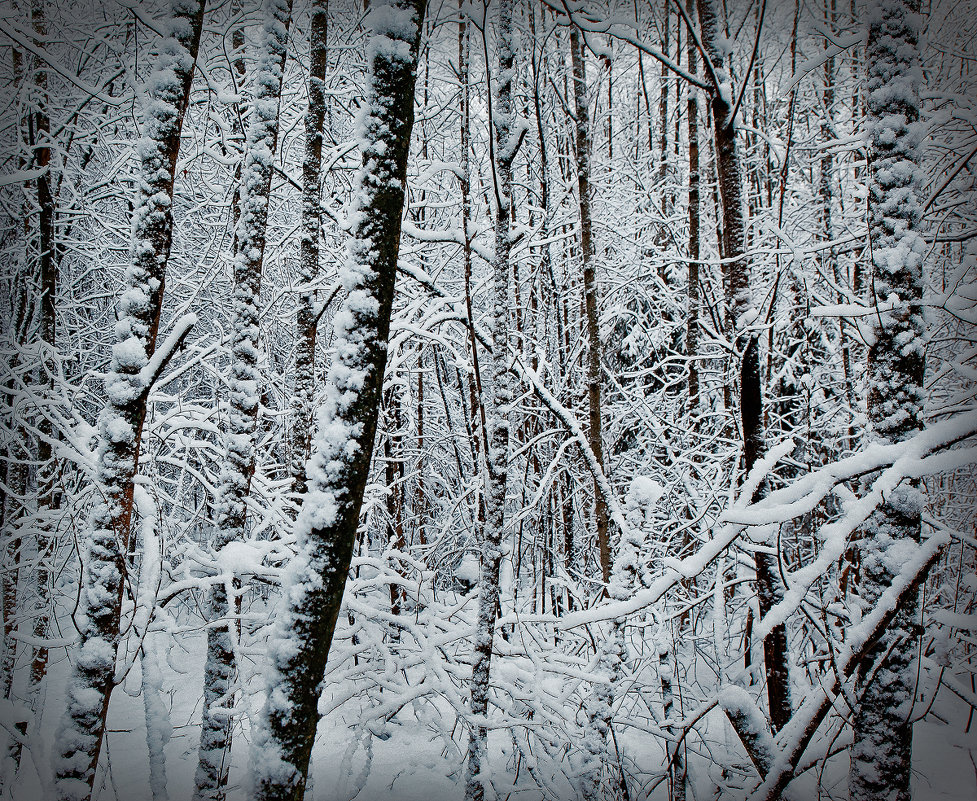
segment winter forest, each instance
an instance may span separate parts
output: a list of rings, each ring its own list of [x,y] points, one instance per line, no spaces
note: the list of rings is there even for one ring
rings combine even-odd
[[[386,801],[773,801],[961,801],[977,795],[977,3],[964,0],[5,0],[0,3],[0,799],[42,801]]]

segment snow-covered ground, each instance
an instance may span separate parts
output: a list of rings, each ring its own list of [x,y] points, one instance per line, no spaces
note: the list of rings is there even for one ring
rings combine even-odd
[[[305,797],[325,801],[455,801],[463,796],[464,736],[456,732],[456,748],[447,752],[442,737],[405,708],[390,724],[372,734],[356,727],[362,701],[355,699],[321,720],[312,759],[312,791]],[[914,801],[970,801],[977,796],[977,715],[967,734],[968,706],[944,689],[931,709],[930,718],[916,724],[914,743]],[[201,633],[174,638],[161,666],[164,702],[174,731],[166,749],[167,796],[174,801],[192,797],[200,724],[205,641]],[[108,738],[95,797],[104,801],[150,801],[149,760],[139,661],[112,697]],[[745,759],[722,713],[715,709],[697,729],[717,757],[726,747],[737,756],[738,766],[724,777],[720,760],[714,765],[690,754],[691,799],[713,798],[716,785],[731,787],[743,784]],[[667,781],[646,795],[665,758],[661,741],[650,734],[621,726],[617,738],[626,760],[634,760],[645,774],[643,783],[631,783],[632,798],[668,799]],[[795,799],[847,798],[847,758],[844,752],[795,781]],[[493,775],[500,798],[531,799],[544,798],[524,769],[519,777],[506,770],[511,746],[507,732],[490,735]],[[52,662],[42,726],[43,753],[39,768],[49,781],[50,769],[47,759],[64,708],[63,693],[68,668],[63,654]],[[246,721],[235,733],[227,801],[240,801],[249,797],[249,739]],[[37,801],[48,798],[32,762],[34,752],[27,756],[17,784],[12,789],[12,801]],[[562,773],[570,765],[540,760],[537,769],[564,787],[569,799],[573,791]],[[241,703],[241,710],[254,709],[259,702],[253,693]],[[649,687],[649,698],[657,695],[657,687]]]

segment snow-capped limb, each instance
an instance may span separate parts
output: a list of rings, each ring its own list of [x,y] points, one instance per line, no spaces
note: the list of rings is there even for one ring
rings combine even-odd
[[[88,84],[77,75],[66,69],[43,48],[34,42],[32,36],[20,31],[6,19],[0,17],[0,31],[19,47],[37,57],[46,67],[74,85],[89,98],[96,99],[107,107],[119,107],[125,102],[123,99],[104,94],[101,88]]]
[[[970,411],[933,423],[911,438],[897,443],[869,443],[858,453],[823,466],[796,479],[786,486],[772,491],[753,504],[732,507],[723,513],[720,522],[756,526],[782,523],[812,510],[836,487],[844,483],[890,467],[896,467],[900,476],[917,478],[946,469],[951,466],[928,460],[932,456],[946,449],[950,457],[957,453],[952,446],[977,435],[977,411]]]
[[[633,17],[606,15],[602,17],[592,10],[574,6],[580,5],[566,0],[542,0],[557,16],[557,21],[574,26],[582,32],[585,38],[588,33],[608,35],[632,45],[637,49],[657,60],[668,69],[695,87],[708,91],[713,87],[694,73],[684,69],[666,54],[643,39],[635,32],[641,27]],[[688,24],[687,28],[699,46],[698,35],[680,2],[676,2],[675,5]],[[597,42],[587,39],[587,44],[599,52],[601,49]],[[707,70],[712,78],[713,72],[711,64],[703,51],[707,64]]]
[[[737,685],[725,685],[718,694],[718,703],[725,713],[751,760],[761,776],[765,776],[771,770],[776,758],[775,744],[766,719],[754,700],[743,688]]]
[[[596,486],[607,504],[611,518],[624,536],[635,537],[618,501],[613,489],[607,479],[602,466],[591,448],[590,441],[573,413],[559,402],[546,388],[541,378],[530,366],[525,364],[518,353],[512,354],[514,368],[533,389],[541,400],[566,427],[568,431],[578,442],[588,468],[593,476]]]
[[[335,350],[327,376],[307,475],[308,486],[295,527],[296,554],[286,570],[282,598],[269,644],[270,664],[265,674],[268,696],[256,723],[254,758],[255,796],[263,801],[300,799],[304,793],[312,745],[318,718],[319,690],[336,625],[352,555],[373,447],[381,396],[399,249],[408,155],[414,115],[414,91],[418,50],[426,3],[422,0],[390,0],[372,3],[363,23],[368,32],[368,75],[364,107],[359,123],[362,157],[350,220],[353,235],[342,276],[348,294],[334,320]]]
[[[669,559],[665,561],[666,573],[646,588],[637,591],[626,600],[601,603],[589,609],[571,613],[551,620],[558,628],[566,629],[606,620],[626,618],[658,601],[669,591],[683,581],[698,575],[718,556],[733,544],[742,533],[745,527],[738,524],[725,524],[696,553],[683,559]],[[736,503],[746,505],[753,492],[780,460],[786,457],[793,449],[793,441],[788,439],[769,449],[763,458],[758,461],[744,482]],[[522,620],[537,620],[523,615]]]
[[[83,541],[83,563],[78,621],[81,639],[68,683],[66,712],[57,739],[55,764],[56,792],[61,801],[82,801],[91,797],[103,737],[120,637],[120,624],[134,487],[147,406],[146,369],[154,355],[173,226],[172,211],[173,184],[184,115],[187,108],[202,27],[205,1],[173,0],[167,38],[160,44],[159,55],[148,82],[142,136],[136,147],[139,159],[132,222],[132,257],[120,298],[112,358],[105,384],[108,401],[100,417],[99,478],[106,499],[96,506]]]
[[[759,636],[784,622],[798,607],[814,584],[834,562],[843,556],[853,532],[872,518],[908,482],[929,474],[938,473],[977,462],[977,450],[970,448],[950,450],[942,454],[924,456],[920,453],[931,441],[924,431],[911,440],[887,446],[870,446],[871,450],[884,452],[896,460],[877,475],[861,497],[847,498],[843,503],[844,513],[840,518],[824,525],[817,534],[823,544],[816,557],[801,568],[785,575],[786,587],[784,597],[765,614],[755,628]],[[774,514],[751,515],[747,512],[733,512],[723,517],[743,522],[744,518],[752,521],[750,525],[774,524],[798,517],[814,508],[840,481],[828,466],[821,478],[830,477],[819,488],[791,505],[774,506]],[[859,457],[851,457],[857,464]]]
[[[865,30],[845,36],[839,37],[830,43],[826,49],[817,55],[810,58],[798,66],[794,76],[781,88],[781,95],[788,95],[804,78],[835,57],[850,48],[865,42],[866,38]]]
[[[197,324],[197,316],[191,312],[178,319],[165,341],[157,347],[141,372],[140,379],[144,387],[144,392],[148,393],[160,378],[175,354],[181,349],[192,329]]]
[[[795,775],[794,771],[814,735],[841,692],[843,683],[850,680],[864,658],[871,653],[895,618],[907,604],[912,604],[930,569],[937,561],[950,539],[949,535],[939,534],[930,537],[907,559],[891,585],[882,592],[874,607],[851,632],[848,652],[839,656],[831,684],[813,689],[794,713],[788,723],[774,739],[776,757],[769,771],[760,777],[764,780],[749,793],[749,801],[774,801],[782,796],[785,789]]]

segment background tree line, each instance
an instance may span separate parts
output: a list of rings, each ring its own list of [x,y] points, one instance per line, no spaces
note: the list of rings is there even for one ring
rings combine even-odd
[[[433,743],[450,781],[471,800],[518,791],[545,798],[779,797],[788,791],[910,798],[912,729],[953,737],[965,755],[975,706],[974,642],[975,214],[974,14],[966,3],[877,0],[873,3],[661,2],[424,2],[420,0],[175,0],[170,4],[16,0],[0,18],[2,333],[0,456],[2,534],[4,794],[84,799],[116,793],[112,763],[145,773],[153,795],[311,797],[318,763],[339,748],[317,725],[343,720],[353,734],[337,769],[345,796],[381,786],[391,765],[373,750]],[[118,728],[146,733],[143,745],[110,746]]]

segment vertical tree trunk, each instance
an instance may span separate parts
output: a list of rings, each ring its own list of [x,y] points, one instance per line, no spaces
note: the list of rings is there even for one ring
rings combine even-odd
[[[271,643],[267,685],[270,692],[256,727],[255,798],[298,801],[303,797],[316,725],[319,691],[339,612],[356,536],[363,496],[370,466],[382,388],[398,258],[408,155],[414,116],[414,93],[420,34],[425,8],[425,0],[373,0],[364,22],[371,32],[368,49],[369,75],[360,135],[363,151],[355,195],[357,203],[351,217],[354,235],[343,279],[349,294],[335,321],[335,356],[327,377],[325,406],[320,411],[307,489],[296,525],[297,551],[283,580],[284,590]]]
[[[506,408],[513,400],[512,379],[509,370],[509,299],[513,162],[522,137],[516,124],[512,92],[515,69],[513,46],[513,0],[500,0],[496,25],[498,64],[490,114],[494,140],[495,222],[492,317],[493,351],[490,356],[492,379],[485,397],[485,411],[489,442],[486,458],[486,519],[480,544],[481,552],[471,688],[470,712],[472,717],[468,748],[465,787],[465,801],[483,801],[488,781],[488,731],[485,724],[488,711],[490,674],[495,622],[500,600],[501,543],[505,521],[510,432]]]
[[[22,546],[21,521],[24,515],[28,481],[28,465],[32,455],[27,451],[29,438],[9,401],[17,383],[12,380],[1,387],[10,417],[10,426],[15,435],[4,444],[0,498],[0,567],[2,571],[3,652],[0,661],[0,699],[11,699],[18,651],[17,629],[21,550]],[[8,319],[2,319],[4,339],[21,346],[27,338],[26,324],[32,315],[27,276],[15,272],[12,281],[3,285],[3,301],[9,300],[13,312]],[[21,743],[5,731],[0,733],[0,791],[4,790],[5,783],[17,773]],[[12,50],[13,85],[19,87],[24,75],[24,59],[20,49],[16,46]],[[19,346],[7,363],[11,379],[20,365]],[[27,161],[22,153],[18,159],[18,169],[24,169]]]
[[[758,337],[749,327],[757,316],[749,284],[750,270],[745,255],[741,159],[737,147],[733,103],[720,40],[720,23],[714,0],[699,0],[698,7],[703,43],[719,79],[711,101],[713,118],[719,190],[721,200],[723,257],[732,261],[724,263],[724,281],[728,300],[727,325],[740,358],[740,409],[744,457],[744,474],[751,470],[764,450],[763,416]],[[767,635],[763,645],[771,729],[776,732],[788,722],[791,713],[786,626],[780,623]],[[758,551],[755,558],[759,609],[762,617],[782,596],[783,590],[777,573],[776,558]]]
[[[53,361],[56,345],[56,301],[58,270],[55,254],[54,227],[54,202],[51,189],[51,173],[50,123],[47,111],[47,73],[39,64],[34,73],[37,109],[33,114],[34,162],[38,167],[47,168],[36,180],[36,195],[38,206],[38,251],[41,293],[40,306],[40,339],[44,343],[36,382],[42,393],[53,390],[53,379],[48,377],[48,370],[54,371]],[[38,641],[48,639],[51,601],[49,560],[54,543],[54,514],[58,505],[56,486],[58,468],[53,456],[53,441],[56,435],[48,415],[42,412],[38,416],[37,458],[38,462],[36,528],[34,536],[37,558],[37,566],[33,579],[34,586],[33,635]],[[48,649],[42,645],[34,645],[27,699],[35,714],[40,687],[47,672]],[[42,46],[46,31],[44,0],[32,0],[32,24],[38,45]]]
[[[319,234],[322,214],[321,187],[321,166],[326,102],[324,93],[327,55],[328,0],[313,0],[310,36],[310,70],[308,86],[308,107],[305,117],[305,149],[302,173],[303,196],[302,203],[302,232],[298,266],[300,287],[296,320],[295,388],[292,413],[291,461],[292,491],[300,498],[306,490],[306,467],[311,439],[314,386],[314,363],[317,328],[315,294],[311,288],[319,269]]]
[[[668,131],[668,68],[661,62],[659,81],[659,124],[658,163],[656,181],[662,200],[661,208],[665,218],[671,214],[671,193],[665,187],[668,176]],[[670,0],[663,1],[661,52],[667,57],[669,56],[670,26]],[[660,249],[664,249],[667,239],[667,223],[663,220],[656,237],[656,246]]]
[[[588,443],[600,466],[604,468],[601,402],[601,349],[597,286],[592,235],[590,174],[591,162],[591,135],[587,93],[586,72],[581,38],[575,27],[570,30],[570,42],[574,90],[574,112],[576,119],[576,157],[580,218],[582,263],[587,342],[586,370],[589,411]],[[610,577],[611,567],[609,517],[606,502],[594,479],[594,504],[602,581],[606,587]]]
[[[699,341],[699,304],[700,300],[699,273],[700,243],[700,187],[698,128],[698,102],[695,88],[689,85],[687,101],[687,127],[689,170],[688,209],[689,231],[689,257],[687,287],[687,301],[686,352],[688,361],[688,388],[692,430],[697,430],[700,400],[699,373],[697,358]],[[690,35],[687,42],[688,71],[692,74],[696,73],[697,55],[694,37]],[[690,17],[694,9],[695,0],[687,0],[687,6]]]
[[[64,801],[80,801],[91,796],[114,679],[115,660],[120,639],[120,622],[133,499],[133,480],[138,467],[140,441],[154,369],[160,366],[154,356],[163,298],[166,268],[172,241],[172,199],[181,128],[188,102],[203,20],[205,0],[173,0],[168,36],[164,39],[149,86],[146,116],[138,151],[140,160],[133,216],[133,261],[126,274],[126,285],[119,302],[115,344],[105,387],[109,399],[100,419],[98,469],[105,500],[94,509],[84,554],[79,622],[80,640],[66,694],[67,709],[57,740],[56,777],[58,797]]]
[[[916,435],[924,426],[924,364],[923,257],[927,248],[921,236],[922,189],[920,111],[919,0],[875,0],[869,10],[869,35],[866,49],[868,130],[870,135],[869,240],[873,269],[872,287],[876,305],[898,296],[899,307],[875,316],[875,343],[870,346],[867,372],[869,441],[894,444]],[[851,801],[910,801],[912,734],[911,716],[916,675],[918,592],[903,607],[859,665],[850,778]],[[899,550],[904,542],[920,540],[923,498],[918,480],[907,481],[891,492],[863,528],[860,549],[861,569],[859,595],[871,605],[890,584],[900,564]]]
[[[255,441],[261,377],[258,370],[261,279],[265,246],[272,171],[278,136],[280,99],[291,13],[291,0],[265,0],[262,48],[256,68],[253,104],[245,145],[241,185],[241,216],[238,226],[238,248],[234,258],[234,280],[231,331],[231,368],[228,382],[230,411],[225,440],[226,453],[218,495],[216,530],[211,547],[218,552],[229,543],[244,540],[246,529],[246,506],[255,465]],[[235,667],[232,642],[234,622],[207,629],[207,657],[204,674],[204,700],[194,799],[222,799],[229,771],[233,721],[224,705],[232,702]],[[212,622],[227,617],[233,611],[225,582],[215,582],[210,589],[207,611]]]

